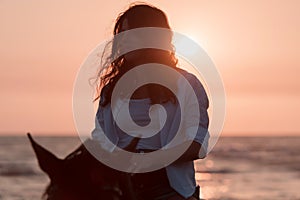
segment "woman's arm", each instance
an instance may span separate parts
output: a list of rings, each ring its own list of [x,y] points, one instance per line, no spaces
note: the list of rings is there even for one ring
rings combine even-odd
[[[197,78],[197,77],[191,74],[188,74],[187,79],[192,87],[194,91],[186,90],[185,97],[186,95],[184,122],[186,126],[186,132],[187,136],[190,140],[182,143],[181,145],[188,145],[187,150],[173,163],[177,163],[191,161],[198,159],[202,159],[206,157],[207,146],[209,137],[208,127],[209,121],[208,112],[209,102],[208,97],[204,88],[200,81]],[[196,95],[198,101],[193,101],[193,91]],[[195,113],[197,106],[199,109],[199,115]],[[197,132],[195,136],[193,131],[196,126]]]
[[[175,163],[179,163],[183,162],[192,161],[200,158],[199,155],[200,150],[201,148],[201,144],[197,142],[193,141],[190,145],[188,149],[175,161],[173,162]],[[201,157],[202,160],[205,157]],[[185,145],[187,145],[186,143]]]

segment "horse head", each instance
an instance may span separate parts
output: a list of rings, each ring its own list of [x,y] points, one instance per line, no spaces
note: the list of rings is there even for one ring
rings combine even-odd
[[[106,166],[93,157],[88,151],[82,143],[76,150],[63,159],[58,158],[52,153],[40,145],[28,134],[29,139],[36,155],[40,168],[47,174],[50,179],[50,183],[46,189],[43,198],[49,200],[94,200],[98,199],[113,200],[125,199],[122,195],[120,183],[120,172]]]

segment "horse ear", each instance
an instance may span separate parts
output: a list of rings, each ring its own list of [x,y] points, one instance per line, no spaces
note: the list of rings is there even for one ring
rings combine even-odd
[[[27,135],[30,141],[36,155],[40,167],[44,172],[48,174],[49,178],[52,179],[57,175],[61,168],[63,160],[62,160],[58,158],[53,154],[49,151],[47,150],[36,142],[35,142],[30,133],[27,133]]]

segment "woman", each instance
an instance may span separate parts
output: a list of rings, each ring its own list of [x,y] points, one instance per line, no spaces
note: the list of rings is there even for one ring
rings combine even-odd
[[[205,157],[208,138],[208,99],[205,91],[202,85],[195,76],[177,67],[177,61],[173,48],[167,50],[147,48],[131,51],[119,56],[115,56],[120,50],[116,41],[113,41],[111,55],[105,60],[104,65],[107,67],[99,72],[98,77],[99,104],[96,121],[96,127],[92,134],[94,139],[101,141],[98,130],[101,128],[109,138],[113,135],[117,139],[112,142],[119,147],[128,150],[128,146],[134,137],[125,133],[114,122],[111,109],[112,94],[118,81],[125,74],[130,70],[137,66],[149,63],[158,63],[177,71],[185,77],[193,88],[197,96],[200,114],[200,117],[196,136],[190,141],[189,146],[181,156],[169,165],[164,168],[150,172],[133,174],[131,181],[133,184],[137,199],[160,200],[176,200],[187,199],[192,200],[199,199],[199,188],[196,184],[193,160]],[[171,141],[165,136],[174,134],[173,127],[177,119],[178,101],[175,94],[167,88],[157,84],[146,84],[135,91],[131,97],[132,118],[141,126],[146,126],[149,122],[148,110],[152,104],[160,104],[164,106],[169,113],[164,129],[152,137],[142,138],[138,140],[134,151],[138,153],[145,153],[155,151]],[[166,16],[164,12],[157,8],[146,4],[134,4],[117,18],[113,34],[116,35],[129,30],[133,30],[137,28],[150,27],[162,28],[171,30]],[[171,38],[164,38],[164,42],[172,47]],[[173,84],[178,84],[178,79],[172,79]],[[190,111],[194,110],[194,105],[187,107]],[[188,116],[186,122],[191,121],[193,116]],[[156,75],[165,78],[161,74]]]

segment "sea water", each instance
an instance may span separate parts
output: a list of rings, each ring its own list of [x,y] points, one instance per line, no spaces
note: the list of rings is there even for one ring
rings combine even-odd
[[[300,137],[221,137],[211,153],[205,159],[195,161],[196,177],[197,182],[201,187],[201,199],[268,199],[272,200],[277,199],[300,199]],[[40,199],[49,181],[48,177],[39,169],[35,156],[28,140],[25,136],[23,137],[0,137],[0,200]],[[35,137],[38,142],[61,158],[66,156],[80,145],[80,139],[73,137]]]

